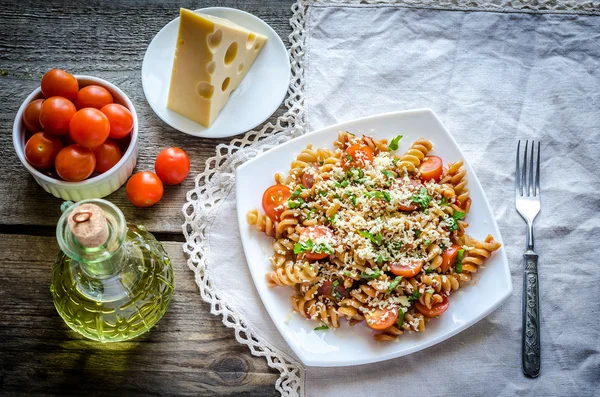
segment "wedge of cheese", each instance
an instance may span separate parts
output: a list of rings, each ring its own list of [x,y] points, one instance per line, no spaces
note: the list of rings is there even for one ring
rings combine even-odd
[[[180,12],[180,19],[178,35],[167,103],[168,108],[206,127],[211,125],[227,102],[231,93],[241,82],[267,41],[267,37],[244,28],[228,20],[209,15],[196,13],[182,8]]]

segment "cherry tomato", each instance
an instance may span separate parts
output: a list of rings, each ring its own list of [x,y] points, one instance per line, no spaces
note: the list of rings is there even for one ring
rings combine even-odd
[[[401,276],[407,278],[413,277],[418,274],[423,266],[422,262],[413,261],[407,264],[395,262],[389,264],[390,271],[397,276]]]
[[[74,102],[77,109],[81,109],[89,107],[100,109],[106,105],[114,102],[113,96],[106,88],[96,85],[89,85],[82,88],[77,94]]]
[[[333,282],[329,281],[324,281],[318,289],[318,294],[329,297],[333,297]],[[337,298],[342,299],[347,298],[347,292],[345,288],[342,284],[338,284],[335,289],[335,294]]]
[[[306,227],[301,231],[299,239],[300,242],[305,242],[309,240],[309,239],[314,242],[318,240],[324,240],[329,241],[331,246],[335,245],[335,237],[332,231],[328,227],[320,225],[310,226]],[[329,254],[325,252],[318,253],[314,252],[305,252],[304,257],[311,260],[319,260],[329,256]]]
[[[96,160],[91,149],[76,144],[65,147],[61,150],[56,157],[55,164],[56,170],[59,176],[66,181],[75,182],[81,181],[89,177],[94,171],[96,164]]]
[[[262,198],[262,207],[266,214],[270,219],[274,221],[278,221],[280,216],[284,209],[283,203],[288,200],[291,195],[290,189],[284,185],[278,184],[269,187],[265,191]]]
[[[57,155],[63,147],[61,140],[56,136],[43,132],[38,132],[31,137],[27,142],[25,146],[25,156],[28,162],[34,167],[41,170],[49,168],[53,165]]]
[[[188,175],[190,170],[190,161],[188,155],[180,148],[171,147],[160,152],[155,161],[155,172],[164,184],[171,185],[175,185],[183,182]]]
[[[43,130],[39,120],[40,118],[40,113],[42,105],[45,99],[38,99],[31,102],[25,109],[23,115],[23,121],[26,128],[29,132],[35,133]]]
[[[410,211],[414,211],[418,209],[419,207],[418,205],[412,202],[408,202],[404,203],[398,203],[397,206],[400,211],[405,211],[409,212]]]
[[[394,325],[398,318],[398,307],[393,309],[376,309],[372,312],[365,312],[365,318],[366,322],[369,327],[375,330],[384,330]]]
[[[126,190],[129,201],[134,205],[138,207],[148,207],[154,205],[162,198],[164,190],[162,182],[156,174],[148,171],[144,171],[134,174],[129,180],[126,186]]]
[[[443,296],[442,302],[434,304],[429,308],[419,302],[415,302],[415,306],[418,311],[425,316],[431,318],[442,315],[449,307],[449,300],[447,296]]]
[[[342,164],[344,167],[353,166],[364,167],[368,163],[372,163],[374,155],[373,151],[370,147],[366,145],[361,143],[357,143],[347,148],[345,153],[342,158]]]
[[[110,132],[109,137],[113,139],[119,139],[125,137],[132,131],[134,123],[132,113],[124,106],[116,103],[112,103],[104,106],[99,110],[106,115],[110,123]]]
[[[76,112],[76,109],[72,102],[62,97],[55,96],[47,99],[42,103],[40,113],[39,121],[45,132],[51,133],[57,135],[67,134],[69,131],[69,124],[73,116]]]
[[[302,178],[302,184],[305,188],[309,189],[313,187],[315,176],[316,171],[317,173],[317,166],[309,168],[303,173]]]
[[[93,152],[96,159],[96,163],[95,172],[102,173],[106,172],[119,162],[122,156],[120,149],[117,143],[109,139],[107,139],[104,143],[92,149],[92,153]]]
[[[85,147],[91,148],[99,146],[108,138],[110,130],[110,123],[108,119],[103,113],[96,109],[92,108],[83,108],[75,113],[70,122],[70,135],[75,142]]]
[[[57,96],[65,98],[71,101],[76,98],[79,88],[78,81],[74,76],[60,69],[52,69],[44,75],[41,81],[41,88],[42,92],[46,98]]]
[[[419,171],[421,175],[421,179],[425,181],[432,180],[439,181],[442,175],[443,169],[443,162],[441,158],[436,156],[426,156],[419,167]]]
[[[458,245],[454,244],[450,247],[446,248],[442,254],[442,264],[439,266],[444,274],[451,266],[453,266],[456,261],[458,255],[458,251],[462,248]]]

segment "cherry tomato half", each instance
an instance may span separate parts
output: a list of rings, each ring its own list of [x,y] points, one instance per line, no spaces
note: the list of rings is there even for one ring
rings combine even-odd
[[[326,296],[330,298],[334,296],[340,299],[345,299],[347,296],[347,290],[342,284],[338,284],[333,292],[333,281],[324,281],[318,289],[318,295]]]
[[[43,130],[39,120],[40,120],[40,113],[42,105],[45,99],[38,99],[31,102],[25,109],[23,115],[23,121],[26,128],[29,132],[35,133]]]
[[[107,171],[116,165],[122,157],[120,149],[117,143],[112,140],[108,139],[103,143],[96,147],[92,148],[92,152],[93,152],[96,159],[96,164],[95,171],[99,173],[103,173]]]
[[[442,315],[449,307],[449,299],[447,296],[443,296],[442,302],[434,304],[429,308],[417,301],[415,304],[416,309],[425,316],[431,318]]]
[[[328,227],[320,225],[310,226],[306,227],[301,231],[299,239],[300,242],[305,242],[309,240],[309,239],[314,242],[323,240],[328,241],[331,246],[335,245],[335,237],[332,231]],[[316,252],[305,252],[304,257],[311,260],[319,260],[329,256],[329,254],[325,252],[318,253]]]
[[[443,162],[441,158],[436,156],[426,156],[419,167],[419,171],[421,175],[421,179],[425,181],[432,180],[439,181],[442,175],[443,169]]]
[[[49,168],[53,165],[56,157],[63,147],[61,140],[57,136],[43,132],[38,132],[31,137],[27,142],[25,146],[25,156],[28,162],[34,167],[41,170]]]
[[[446,248],[442,254],[442,264],[439,266],[444,274],[451,266],[453,266],[456,261],[458,255],[458,251],[462,248],[458,245],[454,244],[450,247]]]
[[[375,330],[383,330],[388,328],[395,324],[398,318],[398,307],[393,309],[377,309],[372,312],[365,312],[365,318],[366,322],[369,327]]]
[[[71,101],[76,98],[79,88],[78,82],[74,76],[60,69],[52,69],[42,76],[41,87],[42,92],[46,98],[57,96],[65,98]]]
[[[108,138],[110,131],[110,123],[107,117],[102,112],[97,109],[91,108],[84,108],[77,111],[70,121],[70,136],[75,142],[85,147],[91,148],[99,146]]]
[[[397,262],[392,262],[388,265],[391,272],[397,276],[401,276],[407,278],[413,277],[418,274],[423,266],[423,262],[412,261],[411,263],[405,264]]]
[[[74,102],[77,109],[81,109],[89,107],[100,109],[106,105],[114,102],[113,96],[106,88],[96,85],[89,85],[82,88],[77,94]]]
[[[129,180],[126,186],[126,190],[129,201],[134,205],[138,207],[148,207],[154,205],[162,198],[164,190],[163,184],[157,175],[148,171],[144,171],[134,174]]]
[[[76,144],[65,147],[61,150],[56,157],[55,164],[56,170],[59,176],[66,181],[75,182],[81,181],[89,177],[94,171],[96,164],[96,159],[91,149]]]
[[[155,172],[164,184],[171,185],[175,185],[183,182],[188,175],[190,170],[190,161],[188,155],[180,148],[171,147],[160,152],[155,161]]]
[[[54,96],[47,99],[42,103],[40,113],[39,121],[45,132],[57,135],[63,135],[69,133],[69,124],[73,116],[76,112],[76,109],[72,102],[63,97]]]
[[[371,163],[373,160],[374,154],[372,149],[367,145],[361,143],[357,143],[347,148],[345,153],[342,158],[342,164],[345,168],[353,166],[360,167],[360,168],[364,167],[367,163]]]
[[[106,115],[110,123],[110,132],[109,137],[113,139],[119,139],[124,137],[131,133],[134,122],[132,114],[125,106],[116,103],[112,103],[104,106],[99,110]]]
[[[316,170],[316,165],[315,167],[307,168],[305,172],[303,173],[301,181],[303,186],[308,189],[312,188],[314,182]]]
[[[278,221],[280,216],[284,209],[284,202],[290,198],[291,194],[290,189],[286,185],[278,184],[269,187],[265,191],[262,198],[262,207],[266,214],[270,219],[274,221]]]

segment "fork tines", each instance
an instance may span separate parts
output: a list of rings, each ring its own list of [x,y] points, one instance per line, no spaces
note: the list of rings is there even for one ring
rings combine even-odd
[[[515,182],[515,190],[518,195],[522,196],[535,197],[539,195],[540,191],[540,181],[539,177],[540,173],[540,141],[537,142],[537,151],[535,150],[536,142],[532,140],[531,145],[529,140],[525,141],[525,146],[522,160],[522,168],[521,166],[520,157],[521,159],[520,152],[521,140],[519,140],[517,148]],[[536,163],[535,173],[534,171],[534,162]],[[529,146],[531,146],[530,151]]]

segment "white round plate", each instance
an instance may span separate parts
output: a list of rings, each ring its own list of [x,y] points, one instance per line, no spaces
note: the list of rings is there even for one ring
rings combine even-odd
[[[195,11],[228,19],[239,25],[268,37],[267,43],[238,87],[232,93],[227,103],[212,125],[207,128],[171,110],[166,107],[179,24],[179,17],[165,25],[152,40],[145,54],[142,67],[142,85],[147,100],[154,112],[165,122],[172,127],[182,132],[199,137],[216,138],[233,136],[250,130],[267,120],[278,108],[286,95],[290,79],[290,64],[286,48],[279,36],[270,26],[257,17],[240,10],[222,7],[203,8]]]

